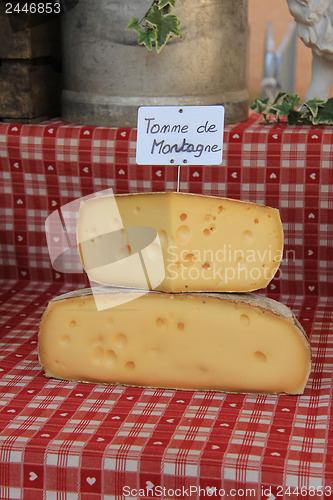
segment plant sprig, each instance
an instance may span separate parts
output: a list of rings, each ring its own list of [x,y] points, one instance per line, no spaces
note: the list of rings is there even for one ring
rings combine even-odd
[[[326,101],[319,99],[312,99],[307,101],[302,104],[299,95],[295,94],[288,94],[284,92],[280,92],[272,103],[268,98],[263,99],[257,98],[250,108],[261,115],[266,123],[273,123],[285,121],[290,125],[301,124],[311,124],[315,125],[326,124],[333,125],[333,97]]]
[[[132,17],[126,29],[134,31],[138,33],[138,44],[144,46],[151,52],[154,43],[157,53],[161,51],[171,37],[176,37],[181,38],[181,34],[179,29],[180,21],[174,14],[170,14],[172,7],[175,7],[176,0],[154,0],[145,14],[141,19],[134,17]]]

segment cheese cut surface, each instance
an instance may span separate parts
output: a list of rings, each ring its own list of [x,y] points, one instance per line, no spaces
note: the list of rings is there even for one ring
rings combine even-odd
[[[257,204],[222,198],[191,194],[168,192],[119,195],[112,197],[101,197],[82,202],[78,219],[77,236],[82,262],[90,280],[105,285],[143,288],[173,292],[216,291],[236,292],[251,291],[266,287],[278,269],[283,254],[283,230],[278,210]],[[148,228],[152,228],[157,238],[148,234]],[[141,225],[143,231],[137,231]]]
[[[109,306],[114,303],[124,294],[132,294],[133,300],[98,312],[90,288],[75,293],[63,295],[50,302],[41,320],[38,343],[39,360],[47,376],[67,380],[195,390],[212,390],[238,392],[302,394],[310,372],[311,364],[311,351],[309,342],[302,328],[288,308],[270,299],[249,294],[172,294],[154,291],[138,297],[136,291],[101,291]]]

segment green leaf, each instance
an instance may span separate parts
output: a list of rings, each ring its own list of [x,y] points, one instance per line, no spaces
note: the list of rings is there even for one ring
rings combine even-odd
[[[312,116],[312,117],[316,117],[318,113],[318,108],[324,104],[325,102],[325,101],[318,99],[311,99],[313,100],[306,101],[303,106],[307,108],[310,112]]]
[[[136,33],[140,33],[141,29],[138,18],[132,17],[130,20],[130,22],[126,28],[126,30],[132,30],[138,32]]]
[[[159,9],[163,9],[164,7],[169,5],[170,6],[176,7],[175,6],[176,0],[159,0]]]
[[[139,45],[144,45],[147,49],[151,51],[152,47],[152,42],[157,40],[156,39],[156,30],[152,28],[146,28],[146,30],[141,30],[139,34],[138,41]]]
[[[159,10],[157,6],[153,5],[151,10],[148,14],[146,18],[149,23],[153,25],[156,29],[156,48],[157,52],[160,52],[167,42],[171,36],[180,37],[179,25],[179,21],[177,17],[171,14],[166,16]]]
[[[316,124],[333,124],[333,98],[329,98],[322,106],[318,107],[318,111],[317,116],[313,119],[313,123]]]
[[[254,102],[249,108],[260,114],[264,112],[267,107],[268,102],[268,98],[263,99],[259,98],[256,98]]]

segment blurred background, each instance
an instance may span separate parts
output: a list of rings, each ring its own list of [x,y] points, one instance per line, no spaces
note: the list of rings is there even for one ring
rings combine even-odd
[[[286,0],[248,0],[250,38],[249,51],[249,88],[250,104],[255,98],[260,96],[264,64],[264,49],[265,45],[267,21],[271,20],[275,44],[275,48],[278,48],[293,18],[289,12]],[[296,48],[296,60],[295,83],[294,92],[300,95],[301,99],[303,99],[310,83],[311,71],[311,62],[312,58],[311,51],[297,37]],[[333,96],[332,89],[329,97]]]

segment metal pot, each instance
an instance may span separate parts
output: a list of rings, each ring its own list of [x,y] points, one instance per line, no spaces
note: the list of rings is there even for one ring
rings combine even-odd
[[[105,126],[137,126],[137,108],[142,105],[202,105],[223,104],[225,108],[226,122],[238,122],[246,119],[248,115],[248,94],[246,86],[246,71],[248,32],[247,23],[247,0],[178,0],[176,12],[181,22],[182,39],[171,39],[159,55],[153,49],[150,53],[144,46],[138,46],[136,33],[125,30],[131,16],[143,16],[151,4],[151,0],[79,0],[76,5],[63,16],[62,28],[64,89],[62,96],[62,118],[66,121]]]

